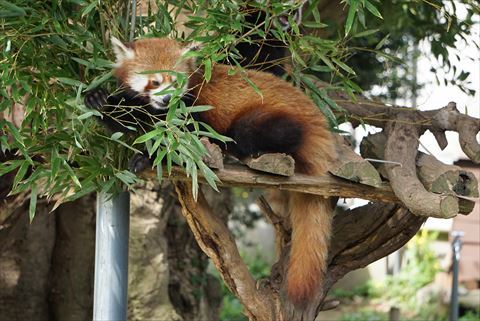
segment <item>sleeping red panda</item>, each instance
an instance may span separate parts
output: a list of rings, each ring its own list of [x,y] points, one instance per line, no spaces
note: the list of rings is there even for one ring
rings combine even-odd
[[[166,73],[141,73],[146,71],[171,70],[188,76],[188,84],[182,89],[190,105],[212,105],[213,109],[200,113],[199,120],[208,124],[221,134],[231,137],[235,141],[226,145],[226,152],[241,159],[247,156],[278,152],[292,155],[296,162],[296,171],[303,174],[318,175],[325,173],[329,162],[335,157],[332,138],[324,117],[310,99],[299,89],[269,73],[245,69],[246,76],[262,92],[260,96],[239,74],[229,75],[228,71],[234,67],[219,64],[212,66],[211,81],[204,81],[202,68],[197,68],[194,58],[185,58],[184,54],[191,49],[171,39],[150,38],[138,40],[127,45],[112,37],[112,43],[116,58],[115,76],[124,90],[118,95],[109,95],[103,90],[97,89],[88,93],[84,100],[88,107],[97,109],[104,115],[103,122],[113,130],[127,131],[122,122],[131,124],[148,123],[145,112],[153,114],[165,113],[171,96],[160,93],[167,87],[175,86],[174,76]],[[287,296],[297,305],[303,304],[315,295],[325,275],[331,226],[331,205],[329,199],[315,195],[290,192],[288,200],[292,229],[291,247],[287,277]],[[121,112],[121,104],[143,106],[142,112],[130,113]],[[116,113],[120,121],[113,119]]]

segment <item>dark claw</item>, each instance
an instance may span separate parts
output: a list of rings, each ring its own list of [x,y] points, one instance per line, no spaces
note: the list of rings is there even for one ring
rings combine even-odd
[[[101,111],[102,111],[104,107],[107,103],[108,93],[103,89],[99,88],[88,91],[86,94],[84,100],[86,106],[91,109],[95,109]]]
[[[129,170],[135,174],[139,173],[152,166],[152,164],[149,158],[143,154],[136,153],[130,160],[129,163]]]

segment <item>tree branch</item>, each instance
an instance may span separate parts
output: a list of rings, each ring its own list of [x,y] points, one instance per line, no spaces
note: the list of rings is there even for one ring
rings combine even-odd
[[[401,163],[401,165],[389,164],[385,165],[386,172],[393,190],[397,196],[408,209],[413,213],[417,215],[444,218],[450,218],[455,216],[459,211],[458,200],[456,196],[451,194],[436,194],[428,192],[417,177],[415,160],[417,155],[419,134],[417,129],[413,125],[407,124],[408,119],[400,118],[400,120],[405,120],[405,122],[391,122],[385,127],[387,138],[385,149],[385,160],[395,162]]]
[[[372,164],[353,151],[352,147],[347,142],[345,138],[339,135],[335,135],[337,155],[338,155],[337,160],[333,163],[329,169],[330,173],[338,177],[344,178],[351,181],[375,187],[380,187],[382,183],[379,173]]]
[[[357,101],[353,101],[344,93],[337,91],[329,91],[329,97],[333,99],[336,103],[346,111],[346,115],[349,121],[355,126],[365,123],[381,128],[385,128],[389,122],[400,122],[414,126],[418,129],[420,137],[426,130],[430,130],[434,135],[439,145],[443,150],[446,146],[445,131],[455,131],[459,133],[459,140],[461,148],[470,159],[477,164],[480,163],[480,143],[476,140],[476,136],[480,131],[480,119],[459,113],[455,102],[450,102],[444,107],[436,110],[426,111],[422,111],[412,108],[385,105],[384,103],[369,100],[361,96],[357,96]],[[329,86],[327,83],[317,82],[317,86],[325,88]]]
[[[239,253],[234,239],[227,227],[217,216],[213,214],[202,192],[200,190],[197,203],[193,197],[191,183],[179,181],[173,181],[182,208],[182,212],[194,235],[199,245],[202,249],[212,260],[227,286],[234,295],[241,301],[245,308],[250,320],[274,320],[274,303],[271,298],[265,290],[256,288],[256,282],[249,272]]]
[[[460,113],[456,107],[455,102],[449,102],[447,106],[437,111],[432,111],[424,112],[432,116],[432,124],[439,132],[450,130],[457,131],[459,135],[459,139],[460,145],[465,154],[475,163],[480,163],[480,144],[477,142],[476,137],[480,130],[480,120]],[[441,147],[442,145],[441,140],[437,139]]]
[[[264,188],[273,188],[283,190],[300,192],[326,196],[338,196],[348,198],[360,198],[370,200],[388,202],[400,202],[387,183],[383,183],[377,188],[361,184],[355,183],[326,174],[321,176],[312,177],[307,175],[297,174],[291,177],[285,177],[268,174],[251,170],[241,165],[225,165],[224,170],[215,170],[216,175],[220,179],[219,186],[234,186]],[[174,180],[185,181],[189,181],[192,179],[187,177],[184,170],[173,165],[170,177],[165,169],[164,177]],[[156,171],[147,171],[141,174],[146,178],[156,179]],[[199,172],[199,182],[206,183],[206,181]]]
[[[416,163],[416,174],[424,186],[429,192],[454,194],[460,197],[459,202],[459,212],[463,214],[467,214],[471,212],[475,203],[472,199],[479,197],[478,186],[478,182],[474,174],[465,170],[458,166],[444,164],[432,156],[421,152],[417,152]],[[360,147],[361,153],[366,157],[381,159],[385,159],[385,147],[387,139],[385,133],[382,132],[366,136],[362,141]],[[386,178],[388,177],[385,165],[380,163],[376,163],[377,170]]]
[[[325,292],[348,272],[365,266],[399,249],[411,239],[425,221],[427,217],[416,216],[406,209],[398,205],[376,203],[378,204],[369,204],[349,211],[334,218],[334,230],[330,254],[331,261],[324,286]]]

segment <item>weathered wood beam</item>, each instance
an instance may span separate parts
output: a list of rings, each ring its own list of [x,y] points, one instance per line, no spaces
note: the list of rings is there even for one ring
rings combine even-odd
[[[249,169],[245,166],[239,165],[225,165],[224,169],[214,170],[220,181],[217,185],[224,186],[236,186],[254,188],[270,188],[327,196],[337,196],[347,198],[360,198],[375,201],[400,203],[399,199],[397,198],[388,184],[383,183],[378,187],[374,187],[351,182],[347,180],[335,177],[329,174],[314,177],[300,174],[297,174],[291,177],[285,177],[268,174]],[[174,166],[169,177],[172,180],[189,181],[192,179],[187,177],[184,170],[178,167]],[[145,171],[142,175],[146,178],[156,178],[156,171]],[[206,181],[199,172],[199,181],[206,184]],[[168,172],[164,170],[164,177],[168,177]]]
[[[280,153],[267,153],[255,158],[250,157],[242,160],[243,164],[252,169],[273,174],[275,174],[289,177],[294,175],[295,165],[295,161],[292,156],[286,154]]]
[[[449,102],[447,106],[437,111],[426,111],[426,115],[432,117],[432,124],[434,128],[441,132],[452,130],[458,132],[460,145],[465,154],[474,162],[478,164],[480,163],[480,144],[477,140],[476,137],[480,130],[480,120],[477,118],[470,117],[459,112],[454,102]],[[440,147],[442,144],[442,139],[438,139],[439,135],[437,133],[436,137]]]
[[[415,108],[411,108],[395,106],[389,106],[384,103],[367,99],[359,95],[356,97],[357,101],[352,101],[344,92],[330,90],[328,94],[345,112],[339,112],[339,117],[343,116],[355,126],[366,123],[377,127],[384,128],[390,122],[405,123],[414,126],[419,130],[419,135],[423,134],[426,130],[430,130],[434,135],[440,147],[444,149],[447,143],[445,136],[445,131],[455,131],[459,133],[459,141],[462,149],[467,156],[474,162],[480,164],[480,144],[475,137],[480,131],[480,119],[460,113],[456,107],[456,102],[449,102],[445,107],[435,110],[425,111],[421,111]],[[318,81],[316,83],[319,88],[327,88],[331,85]]]

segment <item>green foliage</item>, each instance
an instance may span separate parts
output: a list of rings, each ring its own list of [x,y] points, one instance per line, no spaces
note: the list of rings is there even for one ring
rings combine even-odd
[[[356,287],[350,291],[342,289],[336,289],[331,292],[332,295],[338,298],[352,299],[356,297],[371,298],[379,298],[383,301],[388,301],[394,305],[401,306],[411,311],[419,308],[416,301],[416,295],[417,291],[434,280],[436,274],[441,270],[439,265],[437,256],[430,246],[431,242],[438,238],[438,233],[430,233],[425,230],[423,230],[408,243],[404,255],[402,268],[399,273],[392,276],[388,276],[384,282],[380,284],[376,282],[370,281]]]
[[[459,317],[459,321],[478,321],[480,318],[480,311],[466,311],[468,312]]]
[[[404,256],[404,263],[399,273],[387,279],[385,285],[384,298],[389,300],[396,304],[400,304],[409,309],[413,309],[418,308],[416,300],[416,294],[419,289],[433,281],[435,277],[436,273],[440,271],[439,263],[434,251],[430,247],[430,243],[437,238],[438,233],[429,233],[425,230],[422,230],[421,233],[416,235],[408,244]]]
[[[363,309],[357,312],[342,315],[341,320],[342,321],[387,321],[388,317],[386,313],[379,312],[371,309]]]
[[[375,302],[379,302],[382,307],[389,306],[398,306],[403,316],[401,320],[413,320],[438,321],[447,320],[446,310],[439,306],[439,298],[431,298],[434,300],[423,302],[419,305],[417,299],[417,291],[434,280],[436,273],[440,271],[438,260],[430,246],[432,241],[438,238],[438,233],[430,233],[424,229],[407,244],[407,248],[404,254],[404,263],[399,273],[392,276],[388,276],[385,282],[379,283],[368,282],[356,288],[352,291],[347,291],[340,289],[333,290],[331,294],[338,298],[345,298],[351,300],[357,297],[363,297],[370,306],[355,313],[348,313],[342,316],[342,320],[386,320],[388,319],[386,314],[374,310]]]
[[[205,68],[205,78],[209,79],[212,65],[230,55],[235,62],[234,44],[248,40],[254,35],[263,35],[270,31],[289,44],[296,62],[304,68],[327,64],[329,73],[334,73],[349,84],[349,80],[344,75],[352,72],[341,60],[341,56],[336,49],[337,42],[309,37],[298,37],[300,29],[294,24],[292,34],[282,31],[276,19],[283,12],[295,9],[295,5],[278,1],[269,5],[257,4],[269,12],[266,21],[246,35],[241,34],[245,20],[240,8],[246,5],[241,1],[181,2],[169,1],[169,7],[159,2],[159,12],[131,20],[129,2],[107,1],[48,1],[17,0],[0,2],[0,47],[1,51],[0,62],[0,111],[11,110],[15,103],[24,104],[26,117],[18,131],[8,120],[1,120],[1,149],[16,151],[20,158],[0,164],[0,174],[17,171],[11,194],[32,189],[32,201],[38,196],[57,197],[56,207],[63,202],[73,200],[93,191],[113,193],[125,188],[132,188],[139,178],[125,169],[132,154],[145,148],[150,155],[154,155],[159,177],[163,174],[159,165],[164,162],[169,173],[173,164],[181,165],[192,178],[195,192],[199,170],[215,188],[216,175],[200,159],[207,152],[199,140],[199,136],[210,136],[225,142],[226,138],[215,133],[208,125],[194,122],[190,114],[201,109],[187,108],[174,99],[165,121],[155,120],[157,124],[154,130],[145,134],[137,133],[138,139],[117,133],[107,134],[94,118],[101,114],[85,108],[82,97],[85,91],[100,85],[115,89],[112,79],[108,33],[125,39],[128,33],[140,36],[163,36],[170,34],[181,36],[175,30],[172,19],[182,8],[194,13],[207,13],[206,17],[193,14],[187,24],[194,29],[187,41],[199,41],[205,44],[196,55]],[[334,124],[336,120],[328,109],[334,105],[324,93],[310,85],[310,89],[316,96],[315,100]],[[307,62],[301,58],[304,52],[312,53]],[[192,123],[196,129],[190,133],[185,128]],[[35,211],[35,201],[30,210],[32,218]],[[26,175],[30,167],[32,172],[30,176]]]
[[[163,175],[161,164],[165,165],[168,172],[174,164],[183,167],[191,177],[196,192],[199,173],[203,174],[211,186],[215,187],[216,175],[201,161],[206,149],[199,141],[199,136],[209,136],[225,142],[227,138],[217,134],[208,125],[195,122],[191,115],[207,107],[186,108],[178,98],[173,100],[165,120],[153,119],[157,126],[148,133],[138,132],[134,135],[107,134],[95,119],[100,114],[85,107],[82,100],[85,91],[101,85],[113,92],[116,86],[112,77],[111,54],[108,37],[113,35],[125,40],[134,37],[148,37],[172,35],[183,41],[198,41],[204,45],[192,54],[204,68],[206,81],[210,80],[212,66],[227,57],[237,66],[239,58],[235,45],[241,42],[260,43],[268,32],[286,43],[292,55],[293,68],[291,80],[295,85],[303,87],[334,127],[338,124],[334,111],[341,112],[340,108],[327,96],[330,89],[342,89],[353,98],[353,94],[362,90],[355,82],[358,73],[348,60],[357,49],[347,45],[356,39],[373,39],[378,36],[375,29],[388,28],[382,19],[391,18],[384,9],[385,2],[348,0],[349,12],[344,34],[328,39],[314,36],[315,31],[328,27],[317,7],[317,1],[310,2],[305,11],[306,23],[304,32],[290,18],[291,32],[286,32],[279,24],[278,17],[298,8],[299,3],[282,1],[157,1],[158,12],[149,7],[145,16],[133,16],[129,1],[68,0],[61,1],[1,0],[0,8],[0,112],[11,110],[15,103],[24,105],[26,117],[18,130],[6,119],[0,120],[0,149],[15,151],[19,158],[0,164],[0,176],[16,170],[12,194],[32,190],[30,214],[33,219],[36,197],[58,198],[55,206],[95,191],[114,193],[126,188],[132,189],[140,178],[126,170],[128,161],[135,152],[145,150],[154,156],[159,178]],[[257,6],[266,12],[266,19],[255,26],[249,26],[242,10],[247,2],[252,6]],[[186,25],[193,30],[187,37],[176,29],[173,19],[183,11],[192,12]],[[461,36],[468,34],[470,26],[452,18],[447,29]],[[330,79],[331,88],[319,88],[314,84],[318,78]],[[240,67],[231,71],[240,73],[250,85],[256,88]],[[378,49],[389,42],[384,38],[376,43]],[[402,8],[404,15],[411,11],[405,2]],[[438,43],[442,44],[451,40],[445,35]],[[436,52],[443,54],[444,50],[435,45]],[[193,125],[194,131],[186,131],[188,125]],[[439,32],[445,25],[436,26]],[[390,58],[386,52],[382,57]],[[465,72],[460,78],[466,78]]]
[[[94,113],[86,110],[81,101],[81,93],[88,83],[106,79],[109,74],[110,63],[106,58],[102,38],[93,31],[97,29],[99,16],[102,20],[106,18],[99,14],[86,16],[82,13],[87,7],[87,1],[69,2],[45,2],[21,0],[14,3],[1,1],[0,66],[0,111],[10,110],[15,103],[25,105],[26,118],[18,131],[6,120],[0,120],[0,131],[10,136],[11,140],[1,140],[1,150],[17,150],[22,158],[1,164],[1,172],[7,172],[18,168],[12,194],[32,188],[32,196],[38,193],[49,197],[58,196],[60,202],[72,200],[95,190],[119,188],[121,180],[116,177],[124,177],[130,185],[135,182],[134,176],[122,173],[127,158],[124,150],[117,151],[115,140],[98,131],[91,117]],[[114,14],[113,9],[108,9],[112,2],[105,1],[98,9],[107,15]],[[35,202],[31,202],[31,219],[35,209]],[[25,175],[29,166],[33,172],[29,177]]]
[[[345,299],[352,300],[356,297],[368,298],[372,298],[379,297],[381,294],[377,286],[371,281],[367,281],[366,283],[357,286],[351,290],[346,290],[341,288],[337,288],[329,292],[330,295],[336,298],[341,299]]]
[[[437,81],[456,86],[468,94],[472,95],[476,92],[469,80],[470,70],[461,70],[455,66],[455,61],[462,61],[469,59],[476,63],[471,57],[465,57],[457,47],[462,47],[462,42],[472,42],[467,38],[474,35],[475,25],[479,23],[480,6],[477,1],[468,0],[456,1],[451,0],[417,1],[400,0],[372,2],[377,8],[384,20],[365,18],[364,1],[351,0],[350,3],[359,2],[357,9],[358,20],[353,24],[351,34],[358,32],[365,33],[364,29],[370,30],[370,34],[363,37],[353,37],[350,46],[354,49],[351,56],[347,62],[355,71],[358,76],[356,80],[364,90],[370,89],[375,85],[381,85],[388,89],[381,94],[386,98],[393,100],[416,95],[421,86],[412,75],[414,71],[412,63],[420,53],[416,45],[423,40],[430,44],[430,51],[422,53],[426,55],[432,54],[437,60],[432,62],[431,72],[435,74]],[[446,75],[443,79],[436,74],[438,68],[444,69]],[[479,47],[478,39],[474,44]],[[349,12],[349,17],[352,10],[352,5]]]

